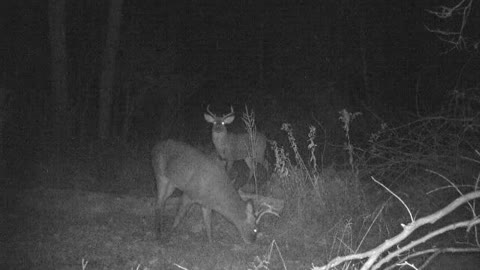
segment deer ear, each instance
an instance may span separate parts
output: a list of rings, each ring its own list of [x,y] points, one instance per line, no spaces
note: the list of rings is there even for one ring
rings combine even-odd
[[[210,115],[206,113],[204,113],[204,118],[207,122],[212,123],[216,122],[215,121],[215,119]]]
[[[224,123],[227,124],[231,124],[235,118],[235,117],[236,116],[233,115],[229,116],[224,119],[223,120]]]

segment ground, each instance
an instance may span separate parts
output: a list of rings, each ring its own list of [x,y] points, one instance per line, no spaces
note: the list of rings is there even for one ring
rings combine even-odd
[[[6,258],[2,261],[7,265],[1,269],[82,269],[82,260],[87,260],[88,264],[85,269],[136,269],[138,265],[140,269],[180,269],[176,265],[191,269],[246,269],[247,263],[252,262],[256,254],[261,254],[268,246],[244,244],[234,227],[216,214],[212,220],[214,243],[208,243],[204,230],[199,209],[192,208],[189,216],[173,235],[168,243],[161,243],[156,239],[153,228],[153,198],[126,196],[70,190],[36,188],[24,191],[12,190],[4,191],[5,205],[8,210],[4,232],[6,232]]]
[[[192,209],[188,218],[173,235],[169,243],[161,243],[156,239],[153,228],[153,197],[147,197],[55,189],[37,188],[26,190],[4,190],[2,195],[6,218],[2,218],[2,250],[1,269],[82,269],[82,261],[89,261],[84,269],[246,269],[256,256],[267,254],[270,241],[262,238],[255,245],[247,245],[242,242],[235,228],[218,215],[213,217],[213,243],[208,243],[202,224],[198,209]],[[454,255],[438,256],[427,269],[477,269],[480,264],[480,255]],[[287,269],[310,269],[312,260],[295,253],[296,248],[290,247],[280,244]],[[268,269],[284,269],[278,256]],[[287,259],[288,253],[295,254],[296,260]],[[319,260],[314,265],[320,265],[325,260]],[[317,253],[318,258],[325,256]],[[311,253],[307,250],[301,253]]]

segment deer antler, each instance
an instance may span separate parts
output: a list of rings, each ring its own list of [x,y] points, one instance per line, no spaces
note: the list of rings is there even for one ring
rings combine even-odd
[[[208,103],[206,110],[207,110],[207,114],[208,112],[212,117],[216,118],[217,116],[209,110],[210,103],[209,105]]]
[[[259,209],[256,214],[257,217],[256,222],[258,224],[263,215],[268,214],[272,214],[278,217],[280,217],[280,216],[277,209],[276,209],[271,205],[270,205],[265,202],[264,201],[261,205],[262,208],[262,206],[265,207],[261,210]]]
[[[228,117],[234,114],[233,106],[231,106],[231,112],[225,115],[223,115],[223,119],[224,118]]]

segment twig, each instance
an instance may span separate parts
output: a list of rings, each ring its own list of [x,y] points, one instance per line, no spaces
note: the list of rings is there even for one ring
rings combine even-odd
[[[404,206],[409,214],[412,223],[413,221],[414,223],[414,219],[412,214],[410,210],[404,201],[397,195],[389,189],[384,185],[378,181],[372,176],[372,180],[376,182],[376,183],[380,185],[384,188],[399,200]]]

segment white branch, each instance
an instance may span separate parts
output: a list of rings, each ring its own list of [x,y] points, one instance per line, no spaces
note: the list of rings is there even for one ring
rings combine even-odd
[[[433,224],[441,218],[447,215],[463,204],[474,199],[480,198],[480,191],[473,191],[458,198],[443,208],[432,214],[419,219],[403,227],[403,231],[394,237],[385,241],[385,242],[375,248],[363,253],[358,254],[354,254],[336,258],[332,260],[326,265],[319,267],[314,267],[315,270],[326,270],[348,261],[357,260],[368,259],[362,267],[361,270],[372,269],[377,269],[394,257],[421,243],[450,230],[465,227],[470,228],[480,223],[479,217],[476,217],[471,220],[454,223],[446,226],[428,234],[425,236],[414,241],[402,248],[398,249],[381,260],[377,262],[378,258],[392,247],[397,245],[408,237],[417,229],[427,224]],[[480,247],[476,248],[480,251]]]

